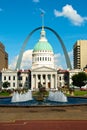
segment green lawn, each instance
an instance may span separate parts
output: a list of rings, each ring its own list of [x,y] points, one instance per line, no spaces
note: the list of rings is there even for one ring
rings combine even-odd
[[[87,96],[87,91],[75,90],[74,92],[74,96]],[[11,93],[10,93],[6,91],[2,91],[1,93],[0,91],[0,96],[10,96]],[[34,92],[33,95],[34,96],[38,95],[40,93],[38,92]],[[47,96],[49,92],[46,92],[45,95]],[[69,96],[69,94],[65,94],[68,96]]]
[[[3,92],[0,92],[0,96],[9,96],[10,95],[9,92],[5,91],[1,91]]]
[[[87,91],[84,91],[76,90],[74,93],[75,96],[87,96]]]

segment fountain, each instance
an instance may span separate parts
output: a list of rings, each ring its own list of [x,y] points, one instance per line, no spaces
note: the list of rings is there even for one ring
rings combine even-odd
[[[19,93],[17,92],[19,91],[14,92],[12,97],[11,102],[25,102],[31,100],[33,100],[32,95],[32,91],[30,90],[27,91],[29,92]],[[67,98],[62,92],[57,90],[58,91],[50,91],[48,96],[47,100],[51,101],[62,102],[67,102]],[[44,101],[44,99],[45,95],[44,97],[43,92],[39,92],[41,93],[37,96],[36,97],[35,99],[39,101]],[[39,97],[39,98],[38,99],[38,97]],[[47,98],[45,98],[45,99],[46,99]]]
[[[52,101],[61,102],[67,102],[68,101],[66,96],[60,91],[50,91],[49,93],[48,100]]]
[[[20,93],[17,92],[19,91],[14,92],[12,97],[11,102],[22,102],[26,101],[33,100],[32,95],[32,94],[31,90],[28,90],[28,92]]]
[[[28,107],[33,106],[61,106],[65,105],[63,106],[72,105],[80,105],[78,104],[82,105],[87,104],[87,98],[85,97],[76,97],[70,96],[72,97],[66,97],[62,92],[57,90],[58,91],[53,92],[55,91],[49,91],[48,97],[47,94],[43,96],[44,98],[44,100],[37,100],[39,99],[34,97],[36,97],[36,95],[32,96],[32,91],[30,90],[27,92],[23,92],[25,93],[21,92],[23,93],[14,92],[12,97],[8,96],[10,97],[1,97],[0,100],[0,106],[20,106],[18,107],[25,106],[30,106]],[[41,95],[42,97],[42,94]],[[37,96],[38,98],[38,95]]]

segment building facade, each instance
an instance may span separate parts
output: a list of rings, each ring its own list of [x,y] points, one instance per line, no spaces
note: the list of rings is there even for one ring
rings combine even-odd
[[[18,71],[17,72],[17,77],[18,81],[17,79],[18,84],[17,82],[18,86],[18,89],[21,89],[19,88],[24,89],[22,88],[30,89],[31,87],[31,71],[29,70],[20,70]]]
[[[13,90],[20,89],[32,89],[34,92],[34,90],[38,90],[38,86],[40,82],[46,89],[46,90],[53,89],[53,90],[64,87],[65,86],[69,87],[72,86],[72,76],[81,72],[82,72],[84,71],[80,69],[66,70],[60,70],[62,69],[57,70],[57,74],[56,71],[56,70],[51,68],[45,67],[35,68],[31,73],[31,70],[24,70],[14,71],[16,70],[3,69],[0,74],[0,88],[5,89],[7,88],[3,88],[2,85],[4,82],[8,82],[9,83],[9,87],[6,89],[13,89],[11,90],[15,89]],[[86,72],[87,73],[86,71],[83,72]]]
[[[6,89],[4,88],[3,87],[2,83],[3,85],[3,83],[8,82],[9,84],[8,88],[7,89],[12,89],[13,90],[26,88],[27,89],[31,88],[31,71],[29,70],[21,70],[17,71],[8,69],[3,69],[0,74],[0,78],[1,84],[0,85],[2,85],[2,90],[3,89]]]
[[[17,89],[18,87],[18,82],[17,71],[12,70],[8,69],[3,69],[1,72],[2,76],[1,80],[2,84],[4,83],[7,82],[9,83],[9,85],[7,89]],[[4,89],[6,88],[3,88],[3,84],[2,87],[2,89]]]
[[[65,86],[67,86],[68,88],[69,84],[69,70],[63,70],[59,69],[57,72],[57,83],[59,88],[61,88]]]
[[[74,69],[83,69],[87,64],[87,40],[79,40],[74,44],[73,49],[73,57]]]
[[[4,46],[0,41],[0,71],[4,68],[8,68],[8,55],[6,51],[5,52],[5,47]]]

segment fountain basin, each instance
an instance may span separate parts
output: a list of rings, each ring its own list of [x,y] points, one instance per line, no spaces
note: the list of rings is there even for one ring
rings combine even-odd
[[[69,102],[62,102],[50,101],[47,99],[46,99],[43,101],[38,101],[34,99],[29,101],[21,102],[11,102],[11,97],[3,97],[5,98],[0,98],[0,106],[12,106],[16,107],[14,106],[21,107],[32,107],[30,106],[36,107],[43,106],[41,107],[46,106],[68,106],[72,105],[70,106],[75,105],[73,106],[78,105],[87,105],[87,98],[83,97],[67,97],[68,101]]]

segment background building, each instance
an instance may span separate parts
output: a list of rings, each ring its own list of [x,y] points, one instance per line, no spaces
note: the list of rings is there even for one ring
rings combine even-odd
[[[8,55],[6,51],[5,52],[5,47],[4,46],[0,41],[0,71],[4,68],[8,68]]]
[[[18,78],[17,76],[18,82],[18,89],[20,89],[21,87],[21,89],[25,88],[29,88],[30,90],[31,86],[31,71],[29,70],[19,70],[17,73]]]
[[[74,69],[83,69],[87,64],[87,40],[79,40],[74,44],[73,51],[73,59],[74,65]]]
[[[66,86],[68,87],[69,85],[69,71],[67,70],[63,70],[59,69],[57,72],[57,81],[58,87],[61,87],[59,88]]]
[[[2,82],[1,80],[2,84],[6,82],[10,83],[9,84],[8,88],[6,89],[17,89],[18,87],[18,82],[17,71],[12,70],[8,69],[4,69],[0,72],[2,72]],[[3,87],[2,86],[2,88],[3,88]]]
[[[21,70],[17,71],[8,69],[4,69],[1,71],[0,78],[2,84],[6,82],[10,83],[8,84],[10,85],[6,88],[9,89],[13,89],[11,90],[15,89],[13,90],[17,89],[21,89],[26,88],[26,89],[31,87],[31,75],[29,74],[31,74],[30,70]],[[2,87],[2,89],[7,89],[3,87]]]

